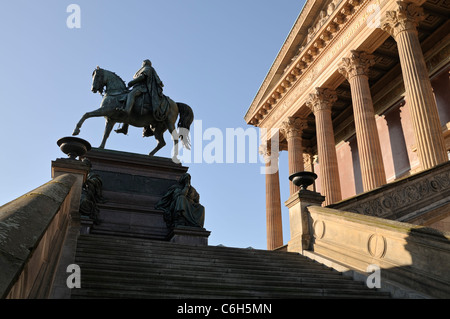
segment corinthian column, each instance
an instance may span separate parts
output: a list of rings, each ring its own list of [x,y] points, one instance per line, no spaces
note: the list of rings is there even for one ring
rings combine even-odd
[[[339,67],[339,72],[346,77],[350,84],[355,125],[362,177],[364,191],[369,191],[386,183],[385,173],[380,144],[375,118],[372,99],[368,79],[368,75],[369,67],[374,64],[373,56],[364,52],[352,50],[350,57],[343,59]]]
[[[273,169],[278,167],[278,157],[279,153],[278,149],[272,150],[269,142],[261,145],[260,152],[265,158],[266,168],[265,180],[266,178],[266,216],[267,238],[267,249],[272,250],[283,245],[282,222],[279,176],[278,169]]]
[[[340,182],[337,159],[333,126],[332,124],[331,111],[333,103],[337,100],[337,96],[335,92],[329,89],[323,88],[315,88],[314,92],[310,94],[306,105],[311,109],[315,116],[317,144],[318,156],[320,164],[320,177],[322,189],[322,193],[325,197],[325,206],[336,202],[342,199],[341,193]]]
[[[448,160],[447,156],[439,119],[438,112],[425,62],[418,37],[417,26],[420,21],[424,19],[423,9],[415,4],[398,1],[396,10],[386,12],[386,18],[382,25],[382,29],[388,32],[397,42],[398,50],[408,104],[411,112],[419,159],[424,170],[435,166]]]
[[[295,117],[290,117],[284,122],[283,122],[281,130],[285,136],[287,141],[288,147],[289,176],[290,175],[300,171],[304,171],[302,139],[301,135],[303,130],[307,125],[306,119]],[[291,195],[299,191],[299,187],[294,185],[293,183],[289,183],[290,187],[290,195]]]

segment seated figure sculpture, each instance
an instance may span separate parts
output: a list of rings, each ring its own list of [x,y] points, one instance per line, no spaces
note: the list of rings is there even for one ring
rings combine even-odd
[[[168,191],[155,206],[156,209],[160,209],[164,211],[164,220],[169,228],[175,228],[179,226],[186,226],[203,228],[205,213],[205,209],[199,202],[199,194],[190,183],[191,177],[189,173],[184,173],[180,178],[177,184],[170,187]]]

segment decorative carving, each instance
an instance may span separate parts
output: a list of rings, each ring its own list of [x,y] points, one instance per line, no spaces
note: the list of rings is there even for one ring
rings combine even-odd
[[[387,245],[386,238],[383,236],[379,234],[373,234],[369,237],[367,245],[368,252],[372,257],[377,258],[383,258],[386,252]]]
[[[394,38],[401,32],[408,30],[417,32],[417,27],[420,21],[424,21],[425,16],[422,8],[415,4],[410,2],[408,3],[401,1],[397,1],[397,9],[392,11],[387,11],[386,14],[385,20],[382,25],[382,29],[390,34]]]
[[[332,37],[332,33],[327,30],[328,31],[324,31],[322,35],[321,34],[320,38],[322,41],[327,41],[331,39]]]
[[[441,193],[450,191],[450,172],[446,171],[436,175],[423,178],[407,184],[402,187],[398,186],[391,190],[384,192],[377,196],[364,201],[362,200],[356,201],[354,205],[352,204],[336,208],[365,215],[394,219],[399,217],[407,211],[410,212],[412,207],[418,206],[421,203]]]
[[[328,5],[327,10],[327,14],[328,16],[332,14],[333,13],[335,9],[335,5],[334,2],[332,2]]]
[[[320,110],[331,110],[332,106],[337,99],[337,95],[335,91],[327,88],[315,88],[313,93],[310,93],[306,105],[311,109],[313,113],[315,113]]]
[[[79,211],[81,215],[86,217],[93,221],[95,225],[100,223],[98,203],[104,203],[105,201],[102,194],[103,183],[101,177],[97,174],[91,171],[90,171],[87,177],[86,181],[83,185],[81,194]],[[90,161],[84,157],[83,162],[84,162],[91,166]]]
[[[342,12],[338,14],[337,14],[334,20],[332,21],[335,22],[337,24],[342,24],[346,22],[346,17]]]
[[[348,80],[353,77],[359,75],[363,75],[368,76],[369,68],[375,64],[374,57],[366,52],[362,51],[351,50],[350,57],[343,58],[339,66],[338,71]]]
[[[345,6],[340,10],[342,11],[340,11],[343,15],[348,16],[352,14],[353,14],[354,11],[352,6],[349,4]]]
[[[312,164],[313,160],[313,156],[307,152],[303,152],[303,162],[305,167],[309,166],[309,168]]]
[[[300,136],[302,132],[307,126],[307,122],[305,118],[293,117],[288,117],[288,119],[282,123],[282,127],[281,130],[286,137],[289,138],[295,136]]]
[[[326,30],[332,34],[333,33],[338,31],[339,27],[339,25],[335,23],[330,23],[327,28]]]
[[[316,239],[321,239],[324,237],[325,233],[325,223],[321,220],[317,220],[313,223],[314,237]]]

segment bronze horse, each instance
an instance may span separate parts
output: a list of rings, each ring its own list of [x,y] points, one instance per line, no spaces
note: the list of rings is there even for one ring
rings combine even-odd
[[[122,123],[131,125],[137,127],[144,127],[144,136],[154,136],[158,143],[156,147],[148,154],[152,156],[159,150],[166,145],[163,135],[167,128],[174,141],[174,149],[173,160],[178,163],[178,140],[181,139],[182,144],[185,148],[190,149],[190,145],[188,133],[194,117],[191,107],[183,103],[176,103],[168,97],[169,105],[167,116],[164,121],[158,121],[154,118],[152,110],[143,106],[144,94],[138,97],[132,110],[129,116],[122,109],[129,91],[121,78],[113,72],[98,67],[93,71],[92,93],[98,92],[102,94],[105,87],[105,93],[99,109],[85,113],[77,124],[75,129],[71,135],[78,135],[83,122],[87,119],[93,117],[106,117],[106,123],[102,142],[99,148],[104,148],[111,131],[116,123]],[[179,132],[176,130],[175,123],[179,114],[179,118],[178,124]]]

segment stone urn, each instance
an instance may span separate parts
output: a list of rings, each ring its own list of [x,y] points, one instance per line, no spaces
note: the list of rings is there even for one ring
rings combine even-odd
[[[289,180],[295,185],[301,188],[299,189],[301,190],[306,190],[308,186],[312,185],[317,178],[317,174],[307,171],[302,171],[293,174],[289,176]]]
[[[71,136],[67,137],[60,138],[57,142],[57,144],[60,148],[62,152],[68,155],[70,159],[74,159],[74,161],[77,157],[84,156],[91,148],[91,147],[90,143],[83,139]]]

